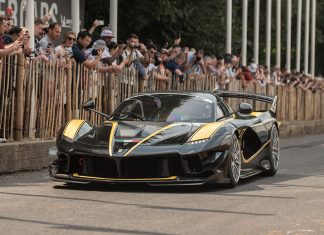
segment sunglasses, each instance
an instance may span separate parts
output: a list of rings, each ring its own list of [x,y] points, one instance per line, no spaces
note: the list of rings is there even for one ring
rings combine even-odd
[[[67,37],[68,40],[72,40],[75,41],[77,39],[72,37]]]

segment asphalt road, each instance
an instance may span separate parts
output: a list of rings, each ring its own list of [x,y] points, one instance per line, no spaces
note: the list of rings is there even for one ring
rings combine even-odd
[[[223,186],[211,187],[152,188],[145,186],[93,186],[71,187],[66,186],[62,183],[55,183],[50,181],[46,170],[38,172],[24,173],[0,176],[0,234],[133,234],[265,234],[270,235],[293,234],[324,234],[324,135],[281,140],[281,164],[277,175],[273,177],[267,177],[257,176],[241,182],[235,189],[228,189]]]

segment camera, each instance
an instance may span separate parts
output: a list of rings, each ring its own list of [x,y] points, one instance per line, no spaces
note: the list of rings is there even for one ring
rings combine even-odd
[[[179,79],[179,83],[184,83],[184,76],[182,75],[178,75]]]
[[[48,43],[47,46],[47,48],[52,48],[53,44],[52,43]]]
[[[196,61],[200,61],[201,59],[201,57],[196,57]]]
[[[136,44],[132,47],[135,49],[140,49],[141,47],[141,45],[140,44]]]
[[[119,55],[116,61],[116,62],[118,65],[122,63],[123,61],[123,56],[121,55]]]
[[[70,58],[74,55],[73,54],[72,51],[70,51],[66,49],[65,50],[65,57]]]
[[[154,56],[154,62],[155,66],[156,66],[160,65],[162,61],[160,57],[160,53],[158,51]]]
[[[91,53],[93,56],[97,56],[98,54],[98,50],[97,49],[93,49]]]

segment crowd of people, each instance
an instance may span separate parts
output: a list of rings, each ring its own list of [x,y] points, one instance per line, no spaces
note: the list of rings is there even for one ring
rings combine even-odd
[[[216,76],[218,81],[216,89],[225,89],[226,85],[236,80],[241,80],[243,88],[254,86],[264,87],[268,83],[285,86],[289,89],[294,86],[305,90],[309,89],[313,91],[324,90],[323,80],[296,71],[288,72],[276,66],[272,71],[266,66],[258,65],[252,61],[248,66],[241,66],[239,55],[229,54],[215,56],[210,53],[206,53],[201,49],[190,48],[181,44],[181,37],[176,38],[171,47],[158,48],[152,40],[141,42],[136,34],[130,34],[125,43],[118,44],[113,41],[114,35],[109,27],[99,27],[100,22],[95,20],[89,30],[82,30],[78,32],[69,31],[64,33],[62,42],[60,42],[62,30],[60,23],[51,22],[51,15],[48,14],[41,18],[36,18],[34,24],[35,48],[30,48],[29,43],[30,39],[28,29],[15,26],[12,19],[12,9],[7,8],[5,17],[0,15],[0,58],[9,54],[22,53],[29,58],[46,62],[54,62],[63,67],[70,67],[72,62],[82,64],[89,69],[94,69],[102,73],[120,73],[124,66],[136,68],[140,78],[146,80],[152,78],[166,82],[177,76],[181,82],[185,79],[203,79],[207,76]],[[95,40],[91,34],[96,30],[100,30],[100,38]]]

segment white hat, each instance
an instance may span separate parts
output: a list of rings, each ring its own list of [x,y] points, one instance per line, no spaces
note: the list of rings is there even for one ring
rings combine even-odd
[[[251,63],[248,67],[251,73],[255,73],[257,69],[257,64],[255,63]]]
[[[112,32],[111,30],[103,30],[100,35],[102,37],[110,37],[114,38],[115,37]]]
[[[93,48],[96,49],[105,49],[106,48],[106,44],[104,40],[99,39],[97,40],[93,43]]]

